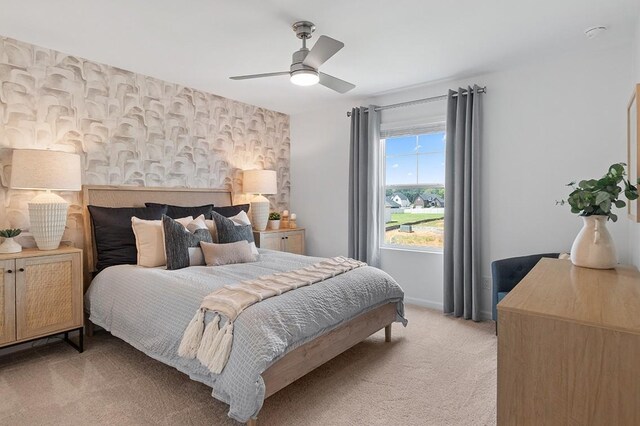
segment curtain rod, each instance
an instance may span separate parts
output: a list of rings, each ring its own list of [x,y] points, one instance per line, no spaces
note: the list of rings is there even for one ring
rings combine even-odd
[[[388,105],[376,107],[374,109],[375,111],[379,111],[401,107],[409,106],[418,104],[425,103],[433,102],[447,99],[449,95],[442,95],[410,101],[404,102]],[[486,86],[479,88],[476,93],[479,94],[486,93]],[[351,117],[351,111],[347,111],[347,117]],[[466,95],[467,90],[463,90],[463,95]],[[457,97],[458,95],[458,91],[452,96]],[[369,109],[366,107],[365,111]]]

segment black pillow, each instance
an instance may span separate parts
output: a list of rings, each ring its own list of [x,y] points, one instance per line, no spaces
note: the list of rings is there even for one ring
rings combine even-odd
[[[133,216],[146,220],[159,220],[166,211],[166,206],[131,208],[111,208],[88,205],[94,232],[94,238],[97,254],[97,261],[96,268],[98,272],[109,266],[124,264],[137,264],[137,257],[136,242],[132,227],[131,220]]]
[[[214,207],[213,204],[204,205],[200,206],[181,206],[169,205],[154,203],[149,202],[144,204],[149,207],[167,206],[166,215],[172,219],[176,219],[191,216],[195,218],[203,214],[208,220],[211,216],[211,212]]]
[[[248,213],[250,206],[250,204],[243,204],[239,205],[219,207],[213,207],[213,211],[225,217],[226,218],[231,217],[237,215],[240,211],[244,211]]]
[[[231,243],[244,240],[248,241],[250,243],[254,242],[253,231],[251,225],[237,225],[231,220],[214,211],[212,214],[217,230],[218,243],[220,244]]]
[[[190,266],[189,251],[189,247],[200,247],[200,241],[212,243],[212,236],[207,228],[197,229],[192,233],[187,230],[184,226],[163,214],[162,220],[165,242],[165,252],[167,260],[167,270],[174,270]]]

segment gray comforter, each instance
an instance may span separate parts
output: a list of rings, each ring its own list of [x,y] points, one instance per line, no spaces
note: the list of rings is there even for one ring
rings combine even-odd
[[[253,305],[238,317],[234,325],[234,342],[228,363],[222,373],[217,375],[211,373],[195,359],[179,358],[177,351],[184,330],[198,308],[204,296],[219,287],[278,272],[296,269],[318,262],[322,259],[260,249],[259,261],[253,263],[212,267],[191,267],[171,272],[161,268],[144,268],[131,265],[114,266],[102,271],[93,281],[85,296],[86,306],[92,321],[151,357],[171,366],[212,387],[212,395],[230,405],[229,416],[241,422],[257,415],[264,401],[265,387],[261,375],[269,366],[291,350],[349,320],[362,313],[388,302],[397,301],[397,321],[407,324],[404,318],[403,292],[394,280],[384,272],[372,267],[362,267],[311,286],[298,289]]]

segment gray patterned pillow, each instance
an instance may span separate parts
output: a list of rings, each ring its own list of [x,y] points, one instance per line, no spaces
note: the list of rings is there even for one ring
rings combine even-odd
[[[165,242],[165,249],[167,261],[167,270],[181,269],[190,265],[189,250],[190,247],[200,247],[200,241],[212,243],[211,235],[206,227],[203,229],[195,229],[193,233],[189,232],[184,226],[163,214],[162,220]]]
[[[253,233],[251,225],[244,225],[238,226],[231,220],[214,211],[213,210],[212,214],[217,230],[218,243],[222,244],[235,242],[245,240],[250,243],[254,241]]]

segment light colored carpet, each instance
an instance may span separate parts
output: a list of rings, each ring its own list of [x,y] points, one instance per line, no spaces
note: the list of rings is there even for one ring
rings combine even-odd
[[[493,322],[477,323],[446,317],[437,311],[407,306],[409,325],[406,329],[394,323],[392,343],[384,343],[383,332],[378,333],[266,400],[259,417],[260,425],[495,425],[496,411],[496,341]],[[118,339],[103,332],[88,340],[85,353],[81,354],[61,343],[0,357],[0,424],[34,425],[65,424],[93,424],[238,425],[227,417],[227,406],[211,397],[209,387],[192,381],[183,374],[150,358]]]

